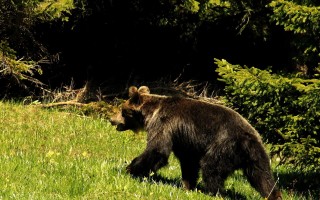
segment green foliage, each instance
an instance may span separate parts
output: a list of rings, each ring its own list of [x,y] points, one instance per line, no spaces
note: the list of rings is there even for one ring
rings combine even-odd
[[[50,20],[61,19],[64,21],[68,21],[68,19],[69,19],[67,14],[71,14],[71,12],[70,11],[75,8],[74,4],[74,0],[43,0],[38,3],[35,8],[34,11],[37,17],[43,20]]]
[[[303,33],[314,34],[318,34],[320,27],[319,23],[320,17],[320,7],[313,6],[297,5],[296,3],[283,0],[276,0],[278,1],[273,1],[268,5],[273,8],[273,14],[271,17],[272,20],[276,21],[277,25],[283,26],[286,31],[293,31],[294,33],[305,34]]]
[[[201,3],[195,0],[186,0],[188,1],[181,2],[181,4],[176,7],[176,11],[181,12],[185,12],[196,13],[198,12],[200,8],[199,5]]]
[[[25,86],[23,82],[24,81],[28,81],[33,83],[43,85],[40,81],[32,77],[36,74],[34,73],[41,74],[42,74],[42,71],[40,67],[36,62],[32,61],[25,61],[22,59],[18,59],[15,55],[16,52],[7,45],[9,44],[5,41],[0,41],[0,78],[3,78],[12,79],[18,83],[20,85]]]
[[[45,21],[56,20],[60,19],[63,20],[68,20],[68,16],[65,14],[70,14],[70,10],[74,9],[74,5],[73,0],[43,0],[21,1],[14,1],[6,0],[0,2],[0,13],[1,11],[0,20],[0,35],[2,40],[10,40],[11,41],[19,39],[27,39],[31,37],[34,40],[32,31],[31,33],[32,26],[36,23]],[[21,35],[21,32],[26,35]]]
[[[236,33],[242,34],[245,29],[253,36],[266,36],[267,32],[267,17],[265,14],[266,10],[267,10],[264,3],[259,1],[245,0],[240,1],[232,0],[197,0],[177,1],[161,0],[158,8],[153,7],[151,8],[156,10],[151,15],[155,17],[146,19],[151,21],[154,19],[153,23],[162,26],[178,27],[181,32],[181,37],[186,38],[194,38],[202,27],[213,27],[221,23],[225,24]],[[148,10],[150,8],[143,4],[143,0],[137,0],[139,6],[139,10]],[[253,17],[253,16],[259,14],[260,18]]]
[[[268,6],[273,9],[273,14],[269,17],[273,21],[277,23],[275,24],[282,26],[285,31],[289,31],[294,33],[295,38],[292,42],[298,52],[293,59],[300,65],[308,64],[310,68],[316,68],[320,63],[320,51],[319,47],[320,43],[320,36],[319,38],[320,26],[319,22],[320,20],[320,6],[314,6],[310,1],[300,2],[305,4],[300,5],[294,1],[280,0],[276,0],[271,2]]]
[[[217,28],[218,31],[226,26],[225,32],[231,32],[235,35],[240,34],[245,38],[254,43],[265,42],[272,42],[273,37],[277,38],[279,33],[279,29],[273,25],[283,28],[283,31],[290,32],[294,35],[289,37],[288,41],[291,48],[288,53],[289,57],[288,59],[291,65],[296,66],[305,66],[310,69],[309,74],[313,73],[319,65],[320,59],[320,36],[319,38],[320,27],[319,23],[320,19],[320,9],[318,1],[308,0],[275,0],[271,1],[233,0],[201,0],[173,1],[161,0],[161,6],[165,9],[154,17],[163,26],[167,26],[178,27],[181,32],[181,37],[193,38],[197,40],[197,34],[203,29]]]
[[[302,170],[318,170],[320,165],[320,79],[307,79],[301,78],[297,75],[291,77],[274,74],[270,71],[257,69],[253,67],[249,68],[245,66],[233,65],[224,60],[215,59],[215,63],[219,66],[216,70],[220,76],[220,80],[226,83],[225,91],[228,103],[236,109],[250,121],[262,135],[265,141],[272,144],[271,153],[278,156],[283,163],[291,164],[296,167]]]
[[[64,21],[68,20],[67,14],[74,8],[73,4],[73,0],[43,0],[21,1],[14,1],[6,0],[4,1],[0,1],[0,51],[0,69],[1,87],[6,87],[6,92],[10,89],[9,85],[18,85],[28,89],[26,82],[32,83],[38,86],[43,84],[33,76],[37,75],[41,75],[42,71],[38,63],[33,60],[40,60],[48,55],[46,48],[36,38],[33,28],[37,23],[48,22],[55,20],[60,20]]]

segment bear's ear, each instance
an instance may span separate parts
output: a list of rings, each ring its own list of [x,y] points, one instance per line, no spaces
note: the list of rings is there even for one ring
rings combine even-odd
[[[133,86],[132,85],[129,89],[129,96],[130,98],[136,95],[137,93],[138,95],[138,91],[137,87]]]
[[[138,89],[138,93],[141,94],[150,94],[150,89],[146,86],[142,86]]]

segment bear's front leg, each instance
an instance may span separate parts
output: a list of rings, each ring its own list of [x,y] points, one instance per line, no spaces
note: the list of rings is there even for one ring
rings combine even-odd
[[[200,167],[199,162],[195,157],[196,156],[190,156],[190,158],[189,158],[185,156],[181,156],[179,157],[180,161],[182,175],[182,179],[183,187],[188,190],[192,190],[196,188],[198,178],[199,174]],[[192,160],[193,158],[195,160]],[[190,155],[192,154],[187,154]],[[190,159],[191,157],[192,159]]]
[[[134,176],[149,176],[150,172],[152,172],[156,173],[157,170],[164,166],[168,164],[168,159],[170,154],[172,150],[172,142],[170,138],[164,132],[161,128],[158,128],[157,131],[149,130],[148,133],[148,139],[147,146],[143,153],[134,159],[127,168],[127,172]]]
[[[142,154],[134,159],[126,168],[127,172],[134,176],[142,177],[146,177],[149,176],[150,172],[155,172],[162,167],[166,165],[167,165],[170,152],[163,151],[160,149],[146,149]]]
[[[126,168],[126,171],[132,175],[135,176],[141,177],[148,176],[150,172],[146,167],[145,169],[145,165],[144,167],[141,160],[144,158],[140,158],[142,157],[140,156],[138,157],[137,157],[133,160],[131,162]]]

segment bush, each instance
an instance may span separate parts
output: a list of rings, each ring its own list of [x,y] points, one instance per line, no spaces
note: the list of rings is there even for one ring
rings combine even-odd
[[[252,67],[250,68],[245,66],[233,65],[224,60],[220,60],[216,59],[215,62],[218,66],[216,70],[221,78],[219,80],[225,82],[225,98],[228,104],[238,110],[238,112],[245,116],[262,135],[264,141],[271,144],[271,155],[279,157],[282,164],[289,164],[302,170],[318,170],[320,165],[320,79],[308,79],[299,77],[299,74],[289,76],[285,76],[274,74],[269,70],[262,70]]]
[[[32,61],[26,61],[22,59],[18,59],[15,54],[17,53],[12,49],[11,49],[6,41],[0,41],[0,83],[4,85],[0,88],[3,89],[2,87],[6,87],[7,91],[11,86],[16,84],[26,89],[27,87],[27,83],[31,83],[40,86],[44,84],[34,77],[34,75],[37,74],[41,75],[42,73],[41,67],[36,62]]]

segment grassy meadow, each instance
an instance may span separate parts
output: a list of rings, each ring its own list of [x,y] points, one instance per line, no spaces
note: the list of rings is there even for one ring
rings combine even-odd
[[[0,199],[127,199],[150,199],[154,200],[163,199],[261,199],[258,193],[249,185],[239,171],[225,182],[226,195],[209,196],[201,192],[201,181],[199,185],[199,189],[195,191],[184,191],[180,184],[181,178],[179,163],[172,155],[168,166],[160,170],[158,175],[148,179],[138,180],[131,177],[125,172],[125,168],[132,159],[144,150],[145,144],[145,133],[135,134],[129,131],[125,132],[118,132],[105,119],[89,117],[73,113],[63,112],[53,109],[47,110],[34,106],[25,106],[13,103],[0,101]],[[276,171],[281,173],[279,183],[283,188],[284,199],[319,199],[319,190],[309,190],[301,191],[295,190],[294,181],[300,179],[290,176],[286,169],[277,169]]]

